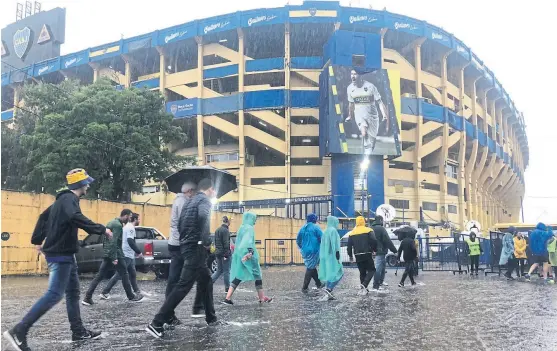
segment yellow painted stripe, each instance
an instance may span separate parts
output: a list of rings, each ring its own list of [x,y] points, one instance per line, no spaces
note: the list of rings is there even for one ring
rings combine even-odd
[[[341,113],[341,109],[339,104],[335,104],[336,112],[339,116]]]
[[[105,48],[101,50],[93,51],[95,52],[90,52],[89,56],[92,57],[94,57],[102,55],[109,53],[115,52],[119,51],[120,47],[119,45],[117,46],[116,46]]]
[[[329,66],[329,74],[330,76],[334,76],[333,67],[331,66]]]
[[[289,17],[297,18],[310,17],[337,17],[337,11],[335,10],[317,10],[313,15],[311,14],[309,9],[307,10],[301,10],[289,11]]]
[[[337,95],[337,90],[336,85],[332,85],[332,91],[333,95],[337,96],[335,95]]]
[[[344,134],[345,133],[343,123],[339,123],[339,130],[341,134]]]
[[[343,145],[343,152],[347,153],[348,151],[348,146],[346,142],[343,142],[342,147]]]

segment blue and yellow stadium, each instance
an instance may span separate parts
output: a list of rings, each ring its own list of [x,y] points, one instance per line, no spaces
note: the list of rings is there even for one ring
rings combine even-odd
[[[363,212],[371,215],[380,204],[390,204],[397,209],[397,218],[405,221],[450,222],[461,228],[470,219],[478,220],[485,229],[499,222],[518,222],[521,198],[524,193],[524,171],[528,164],[529,152],[523,116],[494,74],[462,41],[440,28],[420,20],[390,12],[341,6],[333,1],[306,1],[302,5],[237,12],[178,25],[35,63],[22,69],[2,72],[2,100],[12,99],[17,107],[21,102],[18,97],[21,84],[37,81],[56,83],[74,77],[87,85],[104,76],[114,82],[115,89],[136,88],[158,90],[166,97],[166,109],[189,136],[186,144],[168,145],[174,153],[195,157],[199,165],[210,165],[227,170],[237,176],[238,190],[220,199],[219,207],[253,209],[259,213],[301,217],[310,212],[351,217]],[[172,194],[167,194],[156,184],[148,184],[134,200],[160,204],[172,202]],[[2,121],[17,118],[17,110],[3,104]]]

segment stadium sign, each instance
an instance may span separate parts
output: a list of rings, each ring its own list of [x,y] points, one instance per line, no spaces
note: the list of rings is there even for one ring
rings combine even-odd
[[[45,24],[44,24],[39,35],[37,42],[37,44],[43,44],[48,42],[51,40],[51,36],[50,31],[47,25]]]
[[[204,27],[204,33],[206,34],[211,32],[217,29],[221,29],[221,30],[228,26],[231,23],[228,21],[224,21],[216,23]]]
[[[365,22],[370,23],[374,22],[378,20],[378,18],[370,16],[364,15],[359,15],[355,16],[350,16],[349,19],[350,24],[361,22]]]
[[[181,38],[183,36],[187,34],[187,30],[183,30],[185,31],[178,31],[165,36],[164,41],[167,44],[172,41],[174,41]]]
[[[27,52],[29,48],[31,34],[31,30],[28,26],[24,28],[16,31],[13,38],[14,50],[16,54],[20,59],[24,57]]]
[[[249,18],[248,21],[248,26],[250,27],[255,24],[262,22],[267,22],[271,21],[276,18],[278,17],[274,15],[266,16],[268,15],[264,15],[262,16],[258,16],[253,18]]]

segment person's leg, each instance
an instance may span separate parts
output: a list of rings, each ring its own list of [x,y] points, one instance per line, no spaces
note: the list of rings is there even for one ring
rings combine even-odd
[[[205,307],[204,304],[204,297],[203,288],[199,285],[201,284],[197,283],[196,291],[194,299],[194,302],[192,310],[192,315],[200,315],[204,314]],[[211,288],[212,286],[212,280],[211,282]],[[211,290],[212,292],[212,287]]]
[[[116,269],[119,274],[121,278],[122,284],[126,293],[127,298],[131,300],[135,297],[135,295],[132,289],[126,264],[124,258],[120,258],[122,259],[118,259],[118,262],[116,266]]]
[[[80,314],[80,308],[79,304],[80,294],[80,285],[78,275],[77,267],[77,263],[75,261],[71,264],[71,268],[69,274],[68,283],[65,291],[66,299],[66,306],[68,318],[72,332],[79,335],[85,332],[85,329],[82,322]]]
[[[386,255],[382,255],[380,259],[380,260],[382,267],[380,270],[380,284],[381,286],[384,282],[384,280],[386,273]]]
[[[414,285],[416,284],[414,280],[414,262],[412,261],[408,263],[409,267],[408,268],[408,276],[410,280],[412,285]],[[476,265],[476,270],[477,268],[477,263]],[[478,257],[480,256],[475,256]]]
[[[308,289],[310,281],[311,281],[312,275],[312,271],[308,268],[306,268],[306,270],[304,278],[302,290],[304,291]]]
[[[180,278],[182,267],[183,269],[184,262],[183,258],[179,251],[173,251],[170,251],[171,261],[169,268],[169,274],[167,282],[167,285],[165,293],[166,298],[171,292]]]
[[[204,306],[205,312],[206,321],[208,324],[216,321],[217,319],[214,308],[213,293],[213,283],[210,271],[208,267],[199,268],[199,270],[197,277],[197,291],[200,295],[202,299],[201,304]]]
[[[231,283],[230,287],[227,293],[226,300],[230,300],[234,292],[242,281],[236,278],[231,282]]]
[[[375,267],[376,271],[375,272],[373,285],[373,289],[378,289],[380,286],[382,282],[382,270],[384,270],[385,256],[383,255],[377,255],[375,259]]]
[[[322,282],[320,281],[318,276],[318,272],[317,268],[313,268],[315,269],[312,269],[312,277],[317,287],[320,288],[323,286]]]
[[[197,279],[198,273],[201,269],[195,265],[187,265],[187,260],[182,269],[179,281],[174,288],[166,298],[165,301],[153,320],[153,324],[158,327],[162,326],[167,321],[174,316],[174,310],[190,291]]]
[[[223,273],[223,257],[219,256],[214,257],[217,261],[218,265],[217,270],[211,276],[213,284]]]
[[[48,263],[49,275],[49,284],[47,292],[37,301],[23,318],[15,327],[15,331],[20,335],[26,336],[31,326],[62,299],[67,286],[72,269],[72,265],[69,263]]]
[[[361,285],[363,285],[367,274],[367,266],[365,265],[365,261],[360,261],[362,262],[357,262],[357,266],[359,271],[360,281]]]
[[[364,262],[366,266],[366,273],[363,284],[365,288],[368,288],[370,282],[374,276],[375,274],[375,268],[373,259],[371,259],[364,261]]]
[[[134,292],[138,293],[141,291],[140,290],[137,283],[137,275],[135,265],[135,259],[133,258],[125,258],[126,262],[127,269],[130,280],[130,283]]]
[[[408,274],[406,267],[401,278],[400,284],[398,284],[403,286],[406,279],[408,275]]]
[[[223,259],[223,271],[224,277],[225,291],[228,291],[230,286],[230,275],[231,263],[231,259],[229,256],[227,259]]]
[[[543,277],[544,279],[548,279],[550,266],[548,262],[544,262],[543,267]]]
[[[103,261],[102,261],[98,272],[94,279],[91,282],[86,293],[85,298],[87,299],[91,299],[93,295],[96,288],[106,274],[106,273],[113,265],[109,258],[103,258]]]
[[[532,264],[528,272],[528,275],[531,275],[536,268],[538,268],[539,264],[538,266],[537,260],[534,264]],[[533,258],[536,259],[536,257]]]
[[[107,284],[102,291],[102,294],[108,295],[111,291],[111,290],[114,286],[121,278],[118,272],[119,271],[116,271],[108,282]]]

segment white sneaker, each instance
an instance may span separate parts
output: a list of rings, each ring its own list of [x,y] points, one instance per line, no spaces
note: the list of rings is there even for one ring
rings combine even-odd
[[[390,285],[388,283],[384,282],[380,285],[383,286],[387,287]]]
[[[364,296],[368,294],[369,292],[369,290],[362,285],[361,286],[360,291],[358,293],[359,296]]]
[[[370,291],[377,293],[381,292],[380,291],[379,289],[374,288]]]

